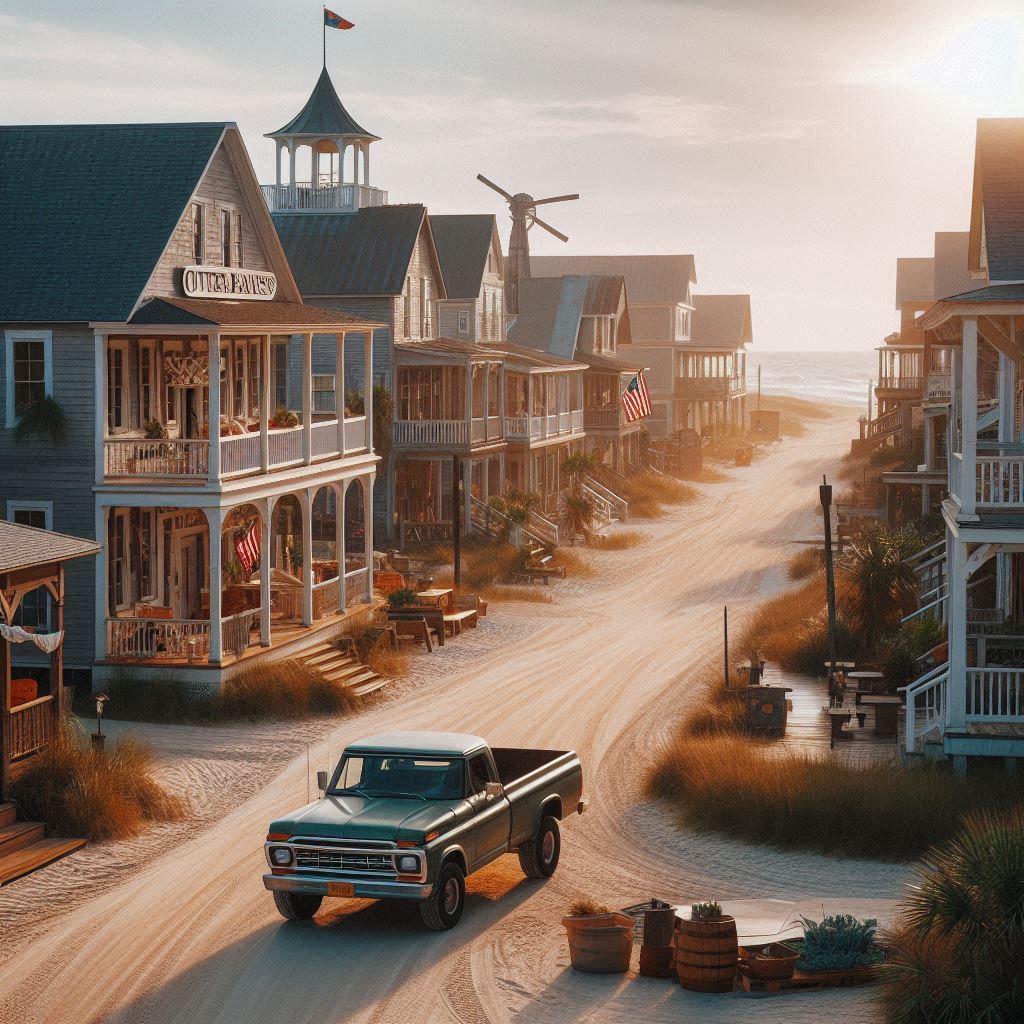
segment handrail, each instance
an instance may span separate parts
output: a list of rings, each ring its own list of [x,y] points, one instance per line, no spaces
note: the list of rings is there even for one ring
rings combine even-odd
[[[904,564],[910,565],[919,569],[932,562],[945,556],[945,540],[939,540],[928,546],[917,551],[903,559]],[[925,559],[928,553],[938,549],[941,549],[941,554]]]
[[[42,696],[34,699],[8,708],[8,714],[14,714],[27,711],[36,706],[40,706],[48,702],[52,702],[54,698],[52,694],[45,694]]]
[[[583,478],[584,485],[596,492],[620,512],[623,519],[628,511],[628,503],[626,499],[616,493],[589,474],[585,474]]]
[[[898,688],[906,695],[905,743],[907,753],[916,753],[916,740],[933,728],[940,716],[944,714],[945,698],[948,683],[949,669],[948,662],[943,662],[907,686]],[[924,724],[919,730],[917,726],[917,715],[919,708],[923,712]]]

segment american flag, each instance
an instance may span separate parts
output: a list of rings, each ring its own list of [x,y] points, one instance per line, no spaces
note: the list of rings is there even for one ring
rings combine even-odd
[[[622,394],[622,400],[627,422],[632,422],[651,415],[652,409],[643,371],[639,371],[629,382]]]
[[[257,530],[257,522],[254,518],[248,530],[235,537],[235,550],[247,576],[251,575],[254,565],[260,560],[260,545],[259,534]]]

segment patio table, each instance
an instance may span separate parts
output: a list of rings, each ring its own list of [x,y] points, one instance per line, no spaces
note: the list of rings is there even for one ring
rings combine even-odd
[[[875,710],[875,734],[879,736],[889,736],[893,737],[897,735],[897,716],[902,701],[898,695],[879,694],[874,695],[864,695],[861,701],[861,705],[872,706]]]

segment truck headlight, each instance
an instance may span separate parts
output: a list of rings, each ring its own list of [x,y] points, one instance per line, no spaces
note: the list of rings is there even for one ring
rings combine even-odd
[[[287,847],[279,846],[277,847],[272,847],[270,851],[271,862],[276,866],[286,866],[291,864],[293,860],[293,853],[291,849]]]
[[[420,862],[418,857],[410,855],[403,855],[398,857],[397,865],[400,872],[408,874],[418,874],[420,870]]]

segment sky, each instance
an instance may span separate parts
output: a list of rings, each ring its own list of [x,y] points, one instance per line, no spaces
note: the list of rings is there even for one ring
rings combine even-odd
[[[498,1],[333,0],[332,8],[357,25],[350,31],[327,30],[327,66],[343,101],[356,120],[381,138],[371,152],[371,182],[389,191],[391,202],[424,202],[434,213],[495,212],[506,246],[509,226],[500,198],[474,179],[481,172],[508,190],[541,197],[579,191],[581,200],[548,207],[544,218],[571,237],[567,246],[537,228],[530,235],[534,252],[695,254],[699,293],[748,292],[752,299],[755,347],[765,349],[871,349],[898,324],[893,294],[897,256],[930,256],[934,231],[967,229],[976,117],[1024,115],[1024,4],[1017,2],[759,0],[504,0]],[[217,4],[127,0],[81,3],[0,1],[0,123],[234,120],[239,124],[260,180],[274,180],[274,147],[263,135],[285,124],[302,107],[322,67],[321,7],[306,0],[218,0]]]

